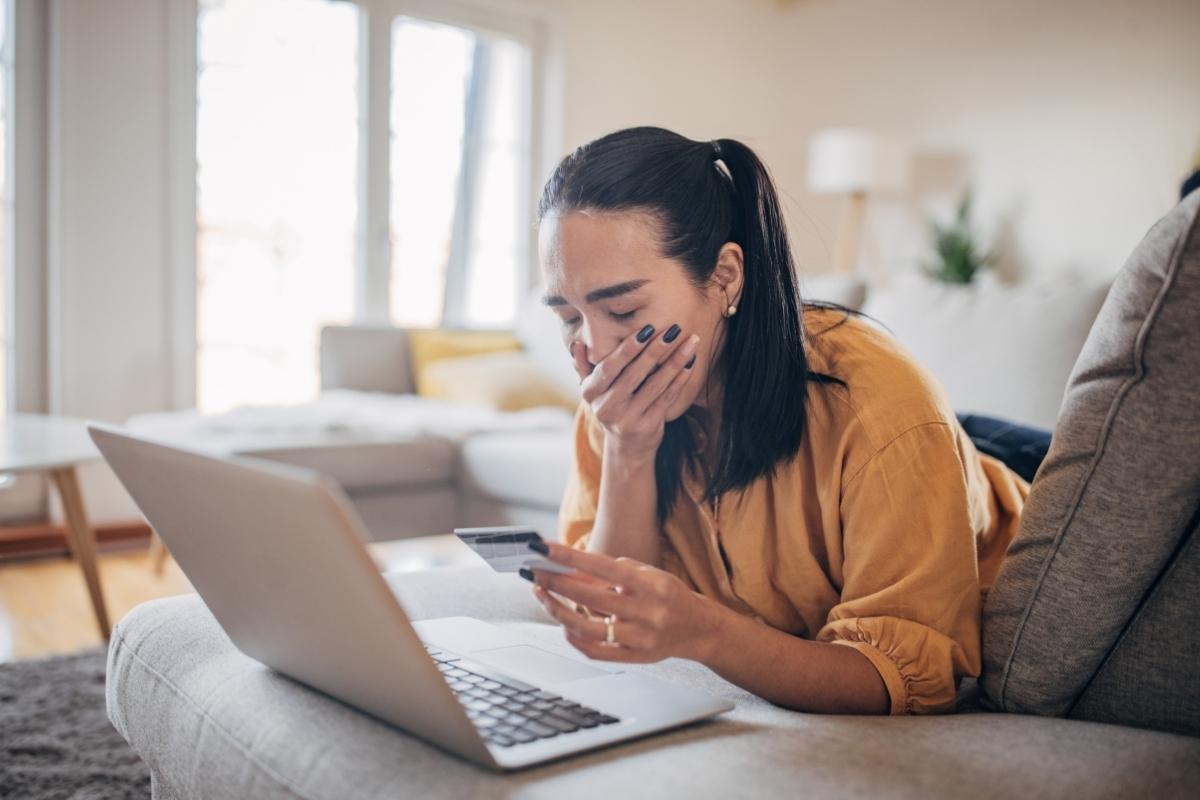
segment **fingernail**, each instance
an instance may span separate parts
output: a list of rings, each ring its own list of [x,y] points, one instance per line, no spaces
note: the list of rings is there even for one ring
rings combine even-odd
[[[528,542],[528,548],[543,555],[549,555],[549,547],[545,542],[537,540]]]
[[[694,354],[688,361],[685,365],[684,369],[691,369],[694,365],[696,360],[696,356]]]
[[[519,576],[530,582],[534,582],[534,576],[532,570],[524,567],[518,569]]]
[[[655,330],[652,325],[647,324],[637,333],[636,338],[639,343],[644,343],[653,336]]]
[[[671,343],[677,338],[681,331],[680,327],[676,324],[674,324],[663,334],[663,341],[667,343]]]

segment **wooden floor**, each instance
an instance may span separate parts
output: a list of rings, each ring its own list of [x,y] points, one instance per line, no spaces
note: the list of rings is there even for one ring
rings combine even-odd
[[[71,652],[103,644],[79,565],[67,557],[53,557],[0,563],[0,662]],[[115,623],[136,605],[148,600],[192,591],[190,585],[174,561],[168,558],[163,575],[155,575],[147,548],[99,554],[100,578],[110,617]],[[370,547],[381,568],[388,571],[408,571],[482,563],[452,535],[374,544]]]
[[[81,571],[77,563],[67,557],[52,557],[0,564],[0,662],[74,651],[103,644]],[[169,558],[162,576],[155,575],[147,549],[104,553],[98,557],[100,578],[110,617],[117,621],[136,605],[147,600],[191,591],[191,587],[176,564]]]

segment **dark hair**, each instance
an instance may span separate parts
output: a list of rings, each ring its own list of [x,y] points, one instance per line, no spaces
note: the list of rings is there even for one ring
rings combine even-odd
[[[538,207],[538,219],[575,210],[648,212],[658,224],[663,256],[682,261],[694,286],[706,287],[715,269],[719,250],[727,241],[739,244],[744,253],[744,278],[738,313],[727,319],[724,344],[717,367],[724,371],[725,381],[715,468],[705,496],[709,500],[727,491],[743,488],[798,452],[806,425],[807,382],[843,384],[839,379],[809,371],[796,273],[777,195],[765,166],[748,146],[731,139],[700,142],[655,126],[620,130],[583,145],[561,161],[544,188]],[[656,457],[657,509],[660,524],[666,519],[678,493],[685,463],[694,470],[696,449],[688,423],[683,417],[668,423]]]

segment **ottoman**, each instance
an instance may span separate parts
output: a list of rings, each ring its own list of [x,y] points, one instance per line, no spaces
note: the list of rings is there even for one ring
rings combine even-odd
[[[149,602],[135,609],[114,629],[109,652],[107,700],[111,721],[151,769],[154,798],[330,798],[465,797],[579,798],[808,796],[813,797],[1013,797],[1200,797],[1200,739],[1115,725],[981,711],[964,690],[960,713],[937,717],[859,717],[804,714],[779,708],[735,687],[696,663],[675,659],[633,668],[733,700],[737,709],[710,721],[510,775],[487,772],[274,672],[236,650],[196,595]],[[532,598],[525,581],[480,567],[388,575],[390,583],[413,619],[467,614],[549,642],[561,643],[561,633]],[[405,691],[404,674],[396,674],[396,691]]]

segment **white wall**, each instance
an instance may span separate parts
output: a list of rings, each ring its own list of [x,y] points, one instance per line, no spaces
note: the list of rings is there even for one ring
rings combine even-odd
[[[804,141],[814,129],[836,125],[862,126],[899,137],[918,151],[913,193],[902,203],[877,203],[874,210],[875,247],[864,247],[863,260],[903,269],[922,253],[925,207],[948,210],[958,190],[968,179],[976,188],[979,228],[989,234],[1007,225],[1005,272],[1038,275],[1072,269],[1107,276],[1114,272],[1151,223],[1174,203],[1185,168],[1200,146],[1200,4],[1194,0],[904,0],[776,0],[661,2],[571,0],[563,17],[566,57],[564,138],[570,147],[627,124],[660,124],[695,138],[739,137],[756,149],[772,169],[784,195],[799,265],[814,272],[828,268],[839,203],[806,193]]]
[[[791,26],[809,54],[795,71],[811,76],[796,90],[795,99],[813,107],[794,116],[798,128],[823,119],[859,123],[896,133],[932,155],[916,175],[922,189],[938,182],[937,155],[961,153],[969,180],[978,187],[980,223],[993,226],[1007,220],[1014,238],[1008,254],[1009,270],[1036,274],[1071,268],[1107,276],[1116,271],[1149,226],[1178,200],[1178,186],[1200,143],[1200,49],[1200,4],[1192,0],[1058,0],[1054,2],[923,2],[821,4],[809,24]],[[813,80],[819,65],[811,54],[841,26],[862,31],[841,58],[848,66],[845,79]],[[939,23],[909,27],[899,40],[895,32],[906,27],[903,12],[924,12]]]
[[[172,403],[169,236],[171,229],[168,177],[167,4],[140,0],[55,0],[45,7],[48,36],[47,56],[47,346],[48,356],[46,412],[118,422],[137,412],[167,408]],[[136,509],[107,466],[97,462],[81,469],[81,479],[92,520],[102,522],[137,517]]]
[[[140,0],[56,0],[50,11],[50,53],[49,378],[50,412],[117,421],[137,412],[166,408],[171,400],[168,325],[169,297],[168,232],[165,4]]]
[[[798,261],[804,270],[827,268],[838,203],[808,195],[804,186],[804,140],[812,130],[831,125],[861,125],[903,138],[920,153],[912,196],[874,205],[863,261],[895,270],[910,264],[922,251],[924,209],[945,205],[968,178],[977,189],[980,226],[989,233],[1007,225],[1006,270],[1036,276],[1074,268],[1106,277],[1115,271],[1146,228],[1174,202],[1180,178],[1200,141],[1200,4],[1192,0],[904,0],[524,0],[551,17],[559,33],[562,152],[613,129],[636,124],[660,124],[695,138],[738,137],[754,147],[774,171],[784,198]],[[169,42],[171,3],[140,0],[51,0],[49,8],[49,324],[49,411],[109,420],[179,404],[172,371],[173,260],[181,247],[171,237]]]

